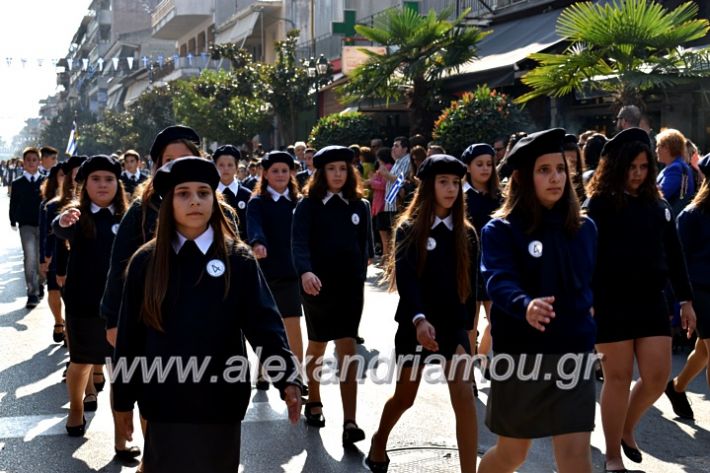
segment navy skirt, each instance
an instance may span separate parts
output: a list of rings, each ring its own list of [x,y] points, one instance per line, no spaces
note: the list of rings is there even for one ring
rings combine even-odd
[[[343,338],[355,338],[358,334],[359,325],[364,304],[364,281],[353,279],[347,279],[321,278],[322,287],[318,296],[312,296],[305,293],[301,286],[301,294],[306,321],[309,341],[326,342]]]

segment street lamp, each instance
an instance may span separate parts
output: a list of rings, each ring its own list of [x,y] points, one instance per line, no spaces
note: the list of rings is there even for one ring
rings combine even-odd
[[[316,67],[319,76],[324,76],[327,74],[328,70],[328,62],[324,54],[321,54],[317,62]]]
[[[312,82],[315,90],[316,100],[316,120],[320,119],[320,98],[319,91],[320,87],[328,83],[332,74],[328,60],[324,54],[320,54],[317,60],[311,56],[309,60],[304,60],[303,65],[306,70],[307,76]]]

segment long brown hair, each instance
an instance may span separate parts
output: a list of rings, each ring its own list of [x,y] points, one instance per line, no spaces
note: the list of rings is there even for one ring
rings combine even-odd
[[[706,178],[701,185],[697,193],[694,197],[690,205],[697,209],[703,213],[710,213],[710,181]]]
[[[49,176],[45,179],[41,185],[41,195],[43,200],[48,201],[56,197],[60,189],[59,180],[59,172],[64,173],[62,169],[57,169],[54,173],[50,172]]]
[[[71,202],[75,200],[78,193],[78,186],[76,186],[73,177],[73,171],[65,172],[65,176],[58,196],[52,199],[50,202],[58,202],[58,208],[60,209],[66,206]]]
[[[421,277],[425,268],[428,251],[427,244],[435,214],[435,177],[423,179],[415,192],[413,199],[403,213],[398,217],[395,228],[399,229],[411,225],[411,230],[404,241],[396,242],[396,231],[393,232],[392,243],[394,250],[390,252],[383,279],[389,283],[389,290],[393,292],[396,288],[396,260],[413,245],[417,253],[417,275]],[[451,214],[454,224],[456,267],[459,300],[464,303],[471,294],[471,269],[469,245],[469,235],[475,235],[475,229],[467,219],[462,187],[460,187],[457,197],[452,207]]]
[[[355,170],[351,163],[346,163],[347,175],[346,180],[341,190],[344,198],[350,201],[360,199],[364,196],[361,176]],[[305,195],[321,200],[325,197],[328,191],[327,181],[324,168],[322,169],[315,169],[303,191]]]
[[[257,196],[268,197],[269,195],[267,188],[269,184],[266,175],[266,170],[262,174],[261,179],[258,180],[253,192],[252,195]],[[298,184],[293,174],[291,174],[289,180],[287,187],[288,190],[293,199],[298,199],[301,195]]]
[[[639,188],[638,193],[639,197],[649,201],[657,201],[661,199],[661,194],[656,183],[657,169],[649,147],[645,144],[640,142],[630,142],[625,144],[601,160],[592,178],[587,187],[587,193],[590,198],[604,196],[613,199],[618,209],[622,207],[625,201],[625,191],[629,169],[634,159],[641,153],[647,154],[648,172],[646,179]]]
[[[162,306],[166,296],[171,272],[170,261],[173,250],[172,242],[177,230],[174,214],[173,203],[174,190],[170,190],[165,196],[160,207],[156,232],[156,236],[144,245],[141,249],[153,250],[147,264],[147,270],[144,288],[144,300],[141,312],[141,318],[146,325],[158,331],[164,331],[163,325],[164,317]],[[224,298],[228,296],[231,277],[229,257],[235,247],[246,248],[240,241],[224,215],[215,192],[213,191],[212,214],[208,223],[214,230],[214,239],[210,251],[210,257],[224,261],[226,269],[224,275],[225,279]],[[204,274],[200,274],[197,283],[201,280]]]
[[[509,181],[504,201],[500,209],[492,217],[508,219],[512,214],[520,215],[528,227],[524,230],[529,234],[534,232],[541,227],[544,208],[536,194],[534,180],[534,169],[536,160],[526,160],[520,168],[514,170]],[[580,204],[577,195],[572,186],[568,164],[564,154],[559,152],[565,167],[566,180],[563,194],[557,204],[563,208],[564,220],[563,226],[566,232],[571,235],[577,232],[581,226]]]
[[[60,212],[73,208],[80,210],[81,214],[78,222],[83,235],[88,238],[96,238],[96,229],[93,219],[88,217],[91,213],[91,206],[92,202],[89,196],[85,184],[79,185],[79,199],[71,201],[62,208]],[[127,206],[124,190],[121,180],[116,177],[117,185],[116,192],[111,203],[114,207],[114,214],[119,220],[125,213]]]

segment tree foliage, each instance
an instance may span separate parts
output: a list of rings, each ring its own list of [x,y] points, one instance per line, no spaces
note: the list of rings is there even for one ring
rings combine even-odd
[[[698,8],[693,2],[687,2],[670,11],[654,0],[615,0],[604,5],[586,1],[575,3],[564,10],[557,23],[557,33],[570,41],[569,47],[561,54],[534,54],[530,57],[540,63],[521,79],[532,90],[515,100],[521,104],[539,96],[562,96],[575,91],[604,91],[613,95],[619,104],[641,103],[644,92],[652,88],[677,86],[710,75],[710,49],[694,51],[683,49],[682,45],[705,36],[710,28],[709,20],[697,18]]]
[[[328,145],[334,145],[349,146],[353,144],[360,144],[369,143],[372,138],[377,136],[378,132],[377,128],[372,118],[359,112],[346,112],[348,113],[332,114],[321,118],[311,131],[309,138],[309,143],[315,148],[321,148]]]
[[[89,126],[96,122],[96,117],[88,110],[76,104],[70,104],[61,109],[56,117],[51,119],[50,123],[42,129],[39,138],[39,144],[55,146],[60,152],[63,156],[74,121],[78,125],[80,137],[82,135],[82,127]],[[83,153],[81,147],[78,152]]]
[[[410,115],[410,134],[420,133],[427,137],[431,132],[435,114],[442,104],[441,89],[441,79],[447,74],[455,71],[476,57],[476,46],[486,34],[476,28],[467,26],[464,22],[469,10],[465,10],[457,19],[449,20],[453,10],[445,9],[438,14],[433,10],[424,16],[406,6],[401,9],[394,8],[377,17],[373,27],[359,25],[355,27],[358,34],[373,42],[388,47],[389,53],[383,54],[367,51],[368,60],[354,71],[349,82],[339,89],[346,103],[366,99],[381,99],[392,101],[406,100]]]
[[[460,100],[451,102],[451,106],[444,110],[435,124],[433,137],[446,149],[447,153],[459,157],[467,146],[474,143],[492,143],[496,137],[526,130],[530,125],[530,121],[526,114],[517,105],[513,104],[508,96],[491,89],[485,85],[481,85],[473,92],[465,93]]]

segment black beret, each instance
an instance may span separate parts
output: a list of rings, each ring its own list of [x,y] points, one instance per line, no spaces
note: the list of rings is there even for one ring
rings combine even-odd
[[[271,166],[276,163],[283,163],[288,165],[290,169],[295,169],[295,162],[293,157],[289,153],[282,151],[271,151],[264,156],[261,160],[261,164],[264,170],[268,169]]]
[[[572,134],[566,134],[563,139],[563,146],[567,149],[573,149],[578,147],[578,139],[576,135]]]
[[[86,156],[79,156],[75,155],[70,157],[70,159],[66,161],[65,166],[65,173],[69,174],[72,170],[81,166],[83,162],[89,158]]]
[[[153,179],[153,186],[155,190],[160,196],[164,196],[177,185],[186,182],[202,182],[208,184],[213,190],[216,189],[220,181],[220,176],[216,167],[212,161],[197,157],[185,157],[171,161],[158,169]]]
[[[82,182],[92,173],[98,171],[105,171],[113,173],[118,178],[122,171],[120,163],[116,159],[106,155],[95,155],[85,160],[81,165],[75,179],[78,182]]]
[[[710,154],[706,155],[698,161],[698,167],[703,174],[706,178],[710,178]]]
[[[650,148],[651,144],[650,138],[647,132],[640,128],[633,127],[621,131],[605,144],[601,153],[604,156],[617,152],[624,144],[638,141],[644,144]]]
[[[160,165],[162,161],[162,154],[168,144],[177,140],[183,139],[194,142],[196,146],[200,146],[200,138],[192,128],[181,125],[174,125],[163,129],[155,138],[150,150],[150,155],[154,163]]]
[[[443,154],[436,154],[427,158],[418,166],[417,177],[421,179],[431,178],[441,174],[452,174],[462,178],[466,174],[467,168],[462,162],[462,161],[452,156]]]
[[[225,155],[229,155],[234,157],[237,162],[241,159],[241,154],[239,150],[234,146],[228,144],[217,148],[213,154],[212,159],[216,162],[220,156]]]
[[[313,164],[316,169],[321,169],[328,163],[339,161],[344,161],[351,164],[355,156],[353,151],[346,147],[334,145],[330,145],[320,149],[315,154],[313,158]]]
[[[464,151],[461,156],[461,160],[467,165],[471,163],[475,158],[481,155],[488,155],[495,156],[495,151],[493,147],[487,144],[483,143],[479,143],[477,144],[473,144],[467,147]]]
[[[562,153],[563,145],[563,140],[566,133],[564,129],[559,128],[555,128],[532,133],[520,139],[513,147],[507,156],[506,161],[512,169],[517,169],[527,162],[534,161],[540,156],[551,153]]]

